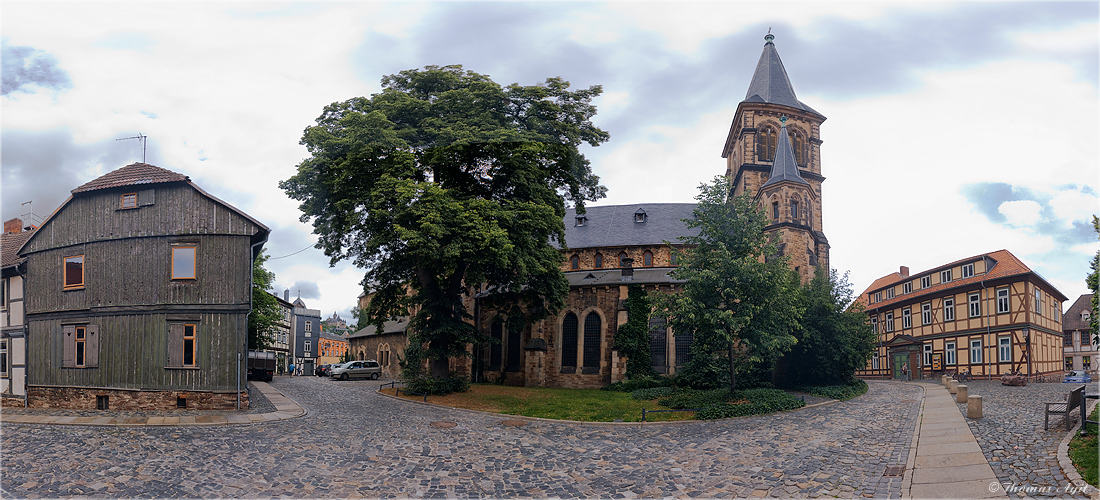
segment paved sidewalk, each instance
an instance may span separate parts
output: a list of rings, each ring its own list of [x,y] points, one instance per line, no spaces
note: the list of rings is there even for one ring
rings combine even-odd
[[[919,421],[914,454],[910,457],[911,483],[907,496],[913,498],[994,498],[1006,496],[956,403],[953,395],[941,385],[927,382],[913,383],[923,387],[925,392],[921,417]]]
[[[264,382],[251,382],[274,407],[275,411],[264,413],[228,413],[222,414],[216,413],[182,416],[87,416],[53,415],[38,412],[22,414],[9,412],[0,414],[0,421],[5,423],[104,426],[175,426],[248,424],[290,419],[302,416],[306,412],[298,404]]]

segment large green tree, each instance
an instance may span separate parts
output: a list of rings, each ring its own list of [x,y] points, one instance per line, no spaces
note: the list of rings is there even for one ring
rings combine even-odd
[[[605,192],[579,148],[584,142],[595,147],[610,137],[590,122],[597,109],[589,102],[602,92],[599,86],[572,91],[562,78],[551,78],[541,85],[503,87],[486,76],[454,66],[423,68],[383,77],[381,93],[330,104],[301,138],[311,156],[299,164],[297,174],[279,184],[291,198],[301,201],[302,221],[311,221],[322,248],[333,264],[347,258],[366,271],[362,284],[375,293],[365,312],[373,325],[413,311],[411,341],[424,343],[434,376],[446,376],[449,357],[467,355],[466,346],[478,338],[462,299],[474,285],[484,284],[499,298],[523,302],[534,319],[562,306],[569,286],[559,268],[561,256],[551,243],[565,244],[563,219],[567,199],[583,211],[583,202],[600,198]]]
[[[738,375],[762,365],[769,365],[795,343],[802,312],[799,296],[798,275],[787,265],[787,259],[779,255],[774,240],[762,231],[768,222],[765,215],[749,194],[730,197],[728,180],[719,176],[709,184],[701,184],[693,219],[684,220],[688,226],[699,230],[699,235],[683,239],[691,248],[682,253],[673,277],[686,280],[681,293],[664,296],[662,307],[675,334],[693,336],[690,360],[681,375],[690,384],[701,387],[718,385],[722,380],[732,389],[737,387]]]
[[[838,277],[836,270],[828,271],[819,267],[813,279],[802,286],[801,292],[805,309],[797,343],[786,356],[788,374],[795,385],[831,385],[848,383],[852,378],[855,371],[864,367],[874,349],[875,337],[862,304],[853,304],[854,294],[847,274]]]
[[[1100,328],[1098,328],[1098,322],[1100,322],[1100,317],[1097,313],[1100,302],[1100,250],[1098,250],[1091,260],[1090,265],[1091,272],[1086,278],[1086,283],[1092,294],[1091,301],[1090,330],[1093,344],[1100,344]],[[1100,219],[1094,214],[1093,219],[1094,230],[1100,235]]]
[[[260,350],[270,347],[269,340],[274,335],[276,326],[281,319],[283,313],[275,297],[270,293],[275,279],[275,274],[267,270],[264,266],[269,257],[263,249],[253,263],[252,308],[248,320],[248,349],[253,350]]]

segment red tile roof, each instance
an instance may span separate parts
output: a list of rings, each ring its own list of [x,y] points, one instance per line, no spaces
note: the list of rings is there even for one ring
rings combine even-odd
[[[18,257],[18,251],[29,238],[34,234],[35,230],[30,230],[24,231],[17,233],[5,233],[0,236],[0,254],[3,254],[0,258],[0,267],[4,268],[18,264],[23,260]]]
[[[190,181],[188,176],[167,170],[153,165],[142,163],[134,163],[113,171],[76,188],[71,191],[73,194],[90,191],[117,187],[183,181]]]
[[[906,277],[897,272],[885,276],[874,281],[856,300],[869,308],[880,308],[898,303],[911,301],[918,297],[949,289],[1007,277],[1029,274],[1034,274],[1041,282],[1046,283],[1050,290],[1065,299],[1061,293],[1007,250],[996,251],[965,258],[918,273],[913,273]],[[980,260],[987,257],[995,262],[987,269],[986,273],[934,285],[930,288],[915,290],[911,293],[905,294],[899,293],[893,298],[870,304],[868,294],[869,294],[909,280],[914,280],[922,276],[933,274],[960,264]]]

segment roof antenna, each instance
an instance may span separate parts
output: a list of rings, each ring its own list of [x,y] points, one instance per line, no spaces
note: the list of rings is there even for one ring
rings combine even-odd
[[[141,143],[142,149],[142,163],[146,163],[146,142],[147,136],[143,135],[139,132],[137,136],[116,139],[116,141],[135,139],[139,139]]]

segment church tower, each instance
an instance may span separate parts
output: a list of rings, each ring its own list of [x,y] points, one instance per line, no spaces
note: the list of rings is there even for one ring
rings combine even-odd
[[[780,233],[780,251],[789,257],[791,265],[799,274],[803,282],[811,280],[818,266],[829,270],[829,244],[822,230],[821,185],[825,178],[821,174],[820,147],[820,127],[825,117],[797,99],[774,43],[774,36],[769,33],[746,96],[738,105],[722,154],[727,162],[726,175],[730,182],[732,195],[751,193],[771,220],[765,231]]]

